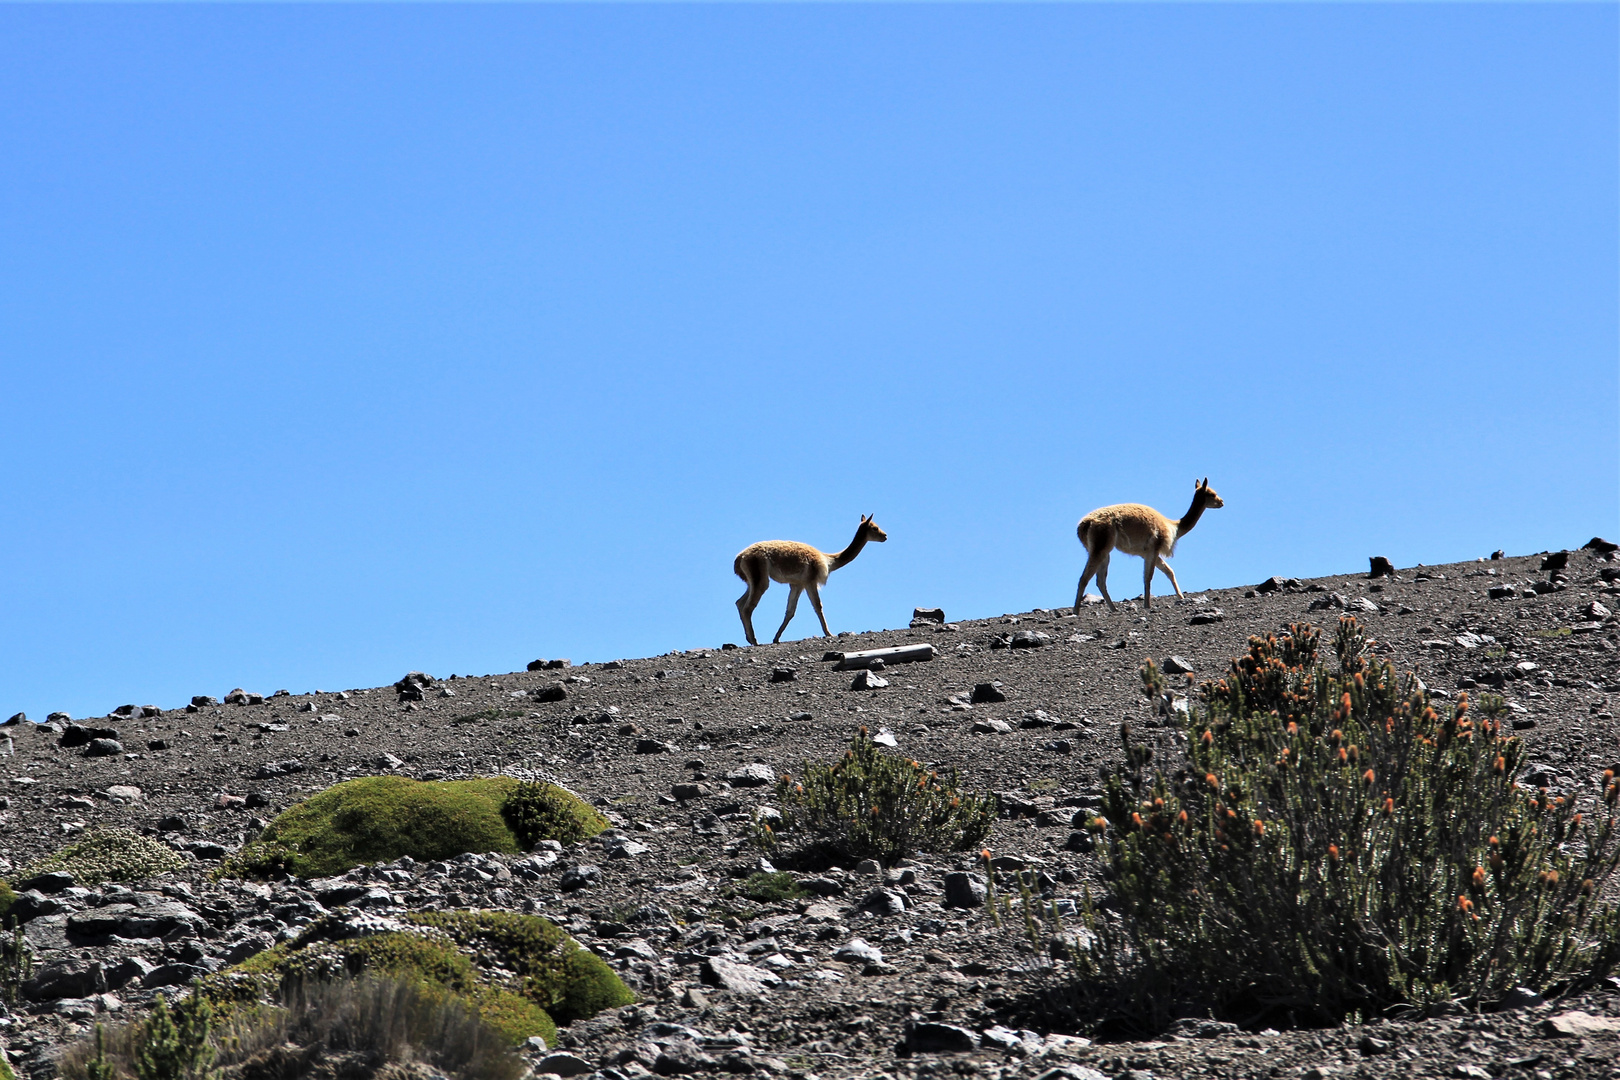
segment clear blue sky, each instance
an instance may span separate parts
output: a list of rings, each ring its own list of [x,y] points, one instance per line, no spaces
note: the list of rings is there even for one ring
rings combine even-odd
[[[833,630],[903,625],[915,604],[963,618],[1070,603],[1082,561],[1074,523],[1096,505],[1143,500],[1178,516],[1205,474],[1228,501],[1183,542],[1174,564],[1185,589],[1363,569],[1371,553],[1408,565],[1569,546],[1620,531],[1617,6],[1444,4],[1333,6],[0,6],[0,713],[98,715],[123,702],[179,706],[193,693],[377,685],[416,667],[439,675],[513,670],[535,656],[605,659],[741,640],[731,559],[747,542],[780,536],[840,548],[866,511],[890,532],[823,591]],[[1140,562],[1118,559],[1116,596],[1135,592]],[[787,591],[775,586],[756,619],[774,631]],[[789,635],[817,628],[805,603]]]

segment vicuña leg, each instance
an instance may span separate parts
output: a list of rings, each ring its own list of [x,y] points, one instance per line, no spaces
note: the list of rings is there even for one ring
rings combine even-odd
[[[1080,611],[1084,601],[1084,594],[1086,586],[1091,578],[1101,572],[1104,577],[1109,556],[1106,549],[1100,554],[1088,554],[1088,560],[1079,581],[1074,605],[1076,614]],[[1099,576],[1099,586],[1103,579]]]
[[[783,633],[794,616],[800,595],[803,590],[801,586],[795,584],[790,586],[790,593],[783,622],[773,639],[773,644],[778,643]]]
[[[813,607],[822,627],[824,636],[831,637],[832,635],[824,616],[817,586],[809,583],[806,588]]]
[[[1151,609],[1151,580],[1156,567],[1154,557],[1144,558],[1144,608]]]
[[[1184,595],[1180,589],[1174,573],[1172,569],[1162,556],[1157,556],[1156,563],[1158,569],[1162,570],[1171,582],[1176,595],[1180,598]]]
[[[1107,589],[1106,582],[1109,563],[1111,556],[1111,551],[1104,551],[1097,574],[1097,583],[1099,590],[1108,604],[1111,611],[1115,610],[1115,606]]]
[[[757,565],[745,564],[747,591],[735,602],[745,630],[746,639],[750,645],[758,645],[752,623],[751,616],[770,584],[768,575]]]

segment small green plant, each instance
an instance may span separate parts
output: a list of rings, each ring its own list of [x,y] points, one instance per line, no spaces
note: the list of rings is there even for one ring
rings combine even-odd
[[[1485,719],[1496,721],[1506,717],[1510,710],[1505,699],[1502,695],[1491,693],[1483,693],[1479,700],[1478,711]]]
[[[989,833],[998,806],[994,795],[978,795],[960,790],[955,770],[943,777],[920,762],[884,753],[862,726],[842,758],[830,764],[804,762],[802,779],[782,776],[775,791],[782,813],[781,834],[800,832],[850,858],[872,858],[889,865],[914,852],[968,850],[981,842]],[[757,835],[762,846],[773,850],[781,840],[776,830],[762,822]]]
[[[1189,742],[1183,767],[1149,772],[1150,755],[1122,728],[1129,764],[1108,779],[1102,812],[1091,821],[1111,876],[1117,919],[1084,910],[1084,947],[1073,950],[1072,1003],[1092,1021],[1154,1028],[1178,1013],[1319,1022],[1443,1001],[1492,1002],[1519,985],[1542,991],[1587,985],[1620,964],[1620,913],[1599,900],[1620,861],[1615,815],[1620,783],[1605,773],[1596,803],[1584,807],[1513,783],[1524,748],[1497,720],[1474,718],[1466,700],[1436,708],[1413,677],[1399,678],[1388,662],[1363,657],[1364,637],[1354,619],[1346,617],[1336,634],[1337,671],[1316,659],[1319,630],[1297,625],[1281,637],[1255,638],[1223,679],[1201,686],[1201,706],[1185,722]]]
[[[90,886],[111,882],[132,882],[181,868],[186,862],[165,844],[126,829],[113,827],[90,830],[50,855],[31,864],[18,874],[18,880],[47,872],[64,871],[71,874],[80,886]]]
[[[22,985],[32,977],[33,963],[33,951],[20,925],[13,918],[11,933],[0,936],[0,1000],[7,1005],[16,1004]]]
[[[0,921],[4,920],[16,900],[16,892],[4,881],[0,881]]]
[[[757,903],[768,904],[780,903],[801,898],[808,895],[808,891],[791,873],[780,871],[776,872],[755,872],[729,890]]]
[[[1571,636],[1573,633],[1573,629],[1567,625],[1554,628],[1545,628],[1536,630],[1532,632],[1532,636],[1543,639],[1556,639]]]
[[[97,1022],[94,1027],[94,1054],[85,1064],[85,1080],[116,1080],[119,1074],[118,1069],[108,1057],[106,1051],[104,1026]]]
[[[164,994],[158,994],[152,1011],[143,1025],[135,1045],[134,1070],[139,1080],[211,1080],[219,1074],[212,1066],[215,1053],[210,1037],[213,1023],[213,1010],[206,995],[195,992],[171,1011]]]
[[[1045,794],[1057,791],[1061,785],[1056,778],[1039,778],[1028,781],[1024,787],[1032,794]]]
[[[500,776],[461,781],[419,781],[397,776],[373,776],[343,782],[287,809],[275,818],[257,838],[225,862],[222,875],[267,877],[279,872],[315,878],[341,873],[359,864],[393,860],[405,855],[423,861],[453,858],[467,852],[516,853],[533,845],[522,843],[504,811],[511,799],[525,786],[513,777]],[[607,821],[576,797],[553,785],[540,785],[539,798],[524,796],[519,822],[535,840],[545,838],[534,831],[553,824],[570,838],[593,835],[607,827]]]
[[[506,911],[422,912],[401,917],[412,929],[333,941],[326,937],[328,923],[318,920],[292,941],[274,947],[205,980],[203,992],[230,1012],[274,996],[281,985],[372,975],[387,977],[434,993],[452,996],[515,1043],[537,1034],[555,1046],[556,1022],[569,1023],[635,1001],[634,994],[598,956],[582,948],[548,919]],[[491,978],[482,973],[481,963],[508,974]]]
[[[605,818],[576,796],[553,784],[541,781],[519,783],[503,803],[502,813],[522,849],[529,850],[542,840],[555,840],[565,844],[571,844],[602,832],[610,825]]]

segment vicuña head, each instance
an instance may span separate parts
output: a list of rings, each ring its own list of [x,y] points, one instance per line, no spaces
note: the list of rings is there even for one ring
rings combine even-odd
[[[869,541],[884,542],[888,537],[869,515],[862,517],[854,538],[846,548],[836,553],[823,552],[807,544],[794,541],[763,541],[746,547],[735,559],[734,572],[747,583],[747,591],[736,603],[750,645],[758,645],[750,617],[772,580],[789,585],[790,591],[784,620],[772,641],[777,643],[794,615],[801,592],[807,592],[826,636],[831,637],[817,589],[827,581],[829,574],[852,561]]]
[[[1144,558],[1144,606],[1151,608],[1151,580],[1156,567],[1168,576],[1178,597],[1183,596],[1172,569],[1165,560],[1173,554],[1178,539],[1194,528],[1206,508],[1221,508],[1225,504],[1205,479],[1196,481],[1191,507],[1179,520],[1172,520],[1150,507],[1139,504],[1122,504],[1104,507],[1087,514],[1078,525],[1078,535],[1089,556],[1080,579],[1074,609],[1079,613],[1087,583],[1095,573],[1099,589],[1112,610],[1114,605],[1105,584],[1111,553],[1115,550]]]

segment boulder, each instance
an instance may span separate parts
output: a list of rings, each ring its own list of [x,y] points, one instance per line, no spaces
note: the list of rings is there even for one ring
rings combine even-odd
[[[702,964],[700,976],[704,983],[744,996],[760,996],[764,991],[781,983],[780,977],[766,969],[719,956],[705,958]]]
[[[974,704],[987,703],[998,703],[1007,701],[1006,694],[1002,691],[1000,682],[977,683],[970,694],[970,702]]]
[[[940,1022],[925,1021],[908,1024],[905,1033],[905,1046],[910,1053],[971,1053],[979,1048],[980,1042],[978,1034],[966,1028]]]
[[[745,765],[726,774],[725,779],[735,787],[758,787],[773,784],[777,778],[775,771],[768,765],[756,762]]]
[[[963,871],[957,871],[946,874],[944,879],[945,897],[945,905],[949,907],[968,908],[982,906],[985,902],[987,888],[984,878],[979,875]]]

